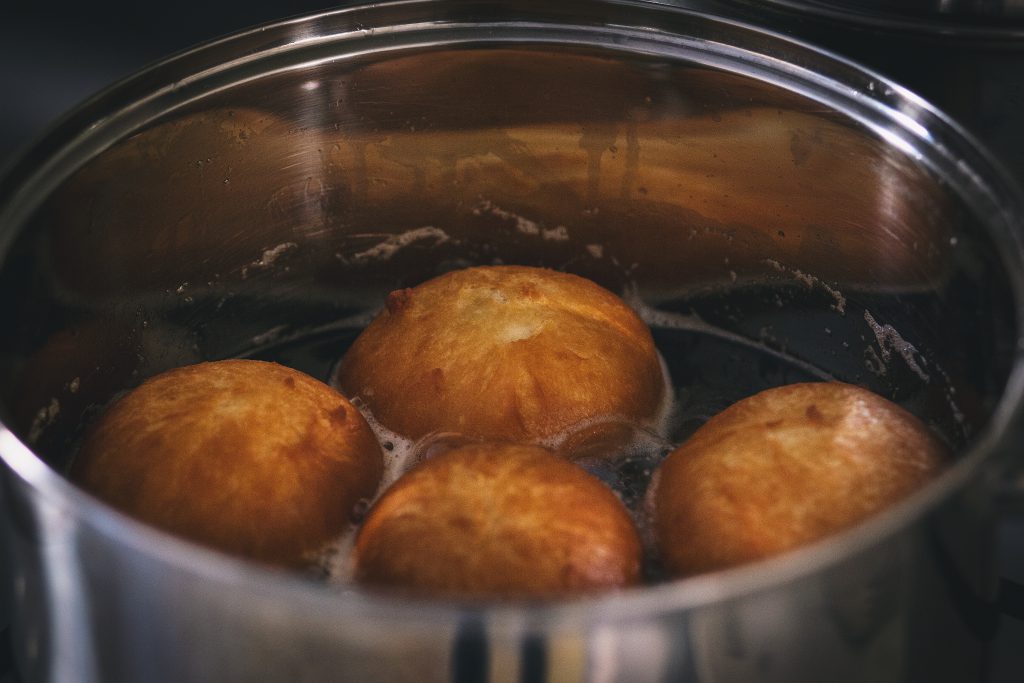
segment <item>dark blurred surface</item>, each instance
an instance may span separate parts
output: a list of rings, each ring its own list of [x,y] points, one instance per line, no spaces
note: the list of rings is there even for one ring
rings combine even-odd
[[[182,0],[171,3],[122,3],[114,2],[80,3],[8,3],[0,14],[0,90],[4,100],[0,110],[0,167],[43,132],[59,116],[103,88],[153,62],[194,45],[251,26],[286,17],[324,10],[340,3],[323,0],[262,0],[214,2]]]

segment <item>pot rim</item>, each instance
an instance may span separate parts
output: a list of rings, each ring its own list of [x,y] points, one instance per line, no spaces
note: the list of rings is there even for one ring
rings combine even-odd
[[[428,20],[439,3],[432,0],[400,0],[345,8],[267,24],[207,43],[161,61],[109,88],[68,114],[0,179],[0,262],[25,218],[56,184],[89,158],[133,130],[168,112],[161,104],[184,93],[197,98],[212,92],[201,85],[225,87],[224,77],[267,74],[257,69],[262,61],[308,48],[325,48],[336,57],[359,54],[359,40],[384,37],[385,50],[416,49],[455,45],[539,47],[570,44],[630,54],[655,54],[735,71],[786,88],[835,108],[925,164],[935,164],[972,192],[971,205],[990,228],[1012,286],[1018,344],[1006,385],[990,419],[953,467],[924,489],[852,529],[783,555],[733,569],[571,601],[533,604],[418,600],[317,584],[304,577],[262,567],[187,542],[127,517],[76,487],[39,458],[11,431],[0,423],[0,461],[35,494],[110,537],[197,579],[226,585],[246,583],[298,606],[332,615],[341,611],[422,621],[484,613],[497,624],[528,621],[555,625],[649,618],[652,614],[675,612],[779,586],[832,566],[916,523],[970,481],[988,461],[999,459],[1024,411],[1024,250],[1014,226],[1024,225],[1024,196],[997,162],[964,130],[918,97],[894,83],[843,58],[788,37],[732,19],[646,0],[568,0],[552,10],[507,0],[482,0],[459,4],[456,18]],[[488,9],[487,21],[465,25],[458,18],[480,7]],[[385,23],[379,19],[405,12],[412,17],[406,24]],[[679,31],[701,27],[718,41]],[[309,62],[289,63],[289,70],[309,66]],[[597,41],[611,35],[620,41]]]

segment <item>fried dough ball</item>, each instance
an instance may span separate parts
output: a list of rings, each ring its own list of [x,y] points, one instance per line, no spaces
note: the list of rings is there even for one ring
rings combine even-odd
[[[83,488],[135,518],[194,541],[236,555],[274,565],[301,567],[326,543],[345,531],[357,501],[373,497],[384,469],[381,450],[365,419],[349,401],[326,385],[302,373],[276,364],[249,360],[229,360],[182,367],[157,375],[117,401],[91,429],[72,467],[71,476]]]
[[[453,432],[484,440],[539,442],[587,419],[608,416],[640,421],[652,421],[661,407],[666,390],[660,363],[649,329],[619,297],[581,277],[545,269],[515,266],[474,267],[449,273],[412,288],[391,292],[385,309],[357,339],[341,363],[335,380],[347,395],[359,398],[385,427],[413,440],[435,432]]]
[[[544,598],[583,594],[631,585],[639,580],[642,548],[634,525],[624,505],[606,485],[576,465],[540,447],[520,444],[476,443],[449,450],[421,463],[391,486],[370,511],[355,542],[355,578],[364,584],[401,589],[417,595],[466,598]]]
[[[731,567],[786,551],[852,526],[910,494],[938,473],[950,457],[946,448],[913,414],[864,388],[836,382],[795,384],[767,390],[738,402],[712,418],[663,462],[652,482],[651,498],[653,528],[664,567],[670,575],[683,576]]]

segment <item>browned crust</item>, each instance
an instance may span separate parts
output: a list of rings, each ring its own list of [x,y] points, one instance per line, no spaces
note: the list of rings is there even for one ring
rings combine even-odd
[[[538,441],[587,418],[608,415],[644,420],[656,414],[666,390],[650,330],[620,298],[586,279],[552,270],[517,266],[476,267],[449,273],[410,289],[392,293],[384,310],[354,343],[342,362],[337,379],[345,394],[361,399],[384,425],[406,437],[417,438],[439,431],[456,432],[487,440]]]
[[[483,598],[518,598],[563,596],[605,590],[637,583],[641,570],[641,545],[630,516],[613,491],[584,470],[540,447],[506,444],[474,444],[453,449],[424,462],[395,483],[373,507],[359,533],[355,547],[356,579],[367,584],[400,588],[420,595]]]
[[[249,360],[231,360],[180,367],[152,378],[114,404],[91,430],[72,467],[72,478],[90,492],[136,518],[205,545],[254,560],[289,566],[303,565],[309,555],[346,529],[356,501],[373,496],[383,473],[381,450],[364,418],[343,396],[307,375],[276,364]]]
[[[947,449],[915,416],[876,394],[849,384],[833,382],[797,384],[767,390],[740,401],[711,419],[662,463],[653,490],[653,521],[662,560],[670,575],[688,575],[729,567],[776,554],[854,525],[911,493],[936,474],[950,458]]]

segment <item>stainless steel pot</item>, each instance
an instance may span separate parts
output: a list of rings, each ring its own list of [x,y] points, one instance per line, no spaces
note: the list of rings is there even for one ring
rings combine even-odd
[[[1012,184],[958,127],[900,86],[812,48],[732,21],[651,4],[572,0],[553,7],[505,2],[403,2],[346,9],[249,31],[172,58],[113,88],[72,113],[14,167],[0,187],[0,347],[3,543],[8,558],[18,674],[26,680],[78,681],[247,680],[743,680],[960,681],[980,678],[995,618],[991,541],[997,482],[1019,440],[1024,259],[1018,231],[1024,203]],[[578,272],[628,294],[652,321],[689,423],[763,385],[827,375],[866,385],[908,406],[932,424],[960,452],[956,465],[923,492],[847,533],[776,559],[725,572],[579,601],[533,605],[409,601],[245,564],[143,527],[75,488],[61,475],[83,426],[112,397],[162,369],[203,359],[242,355],[273,357],[322,376],[385,293],[462,264],[500,262],[546,265]]]

